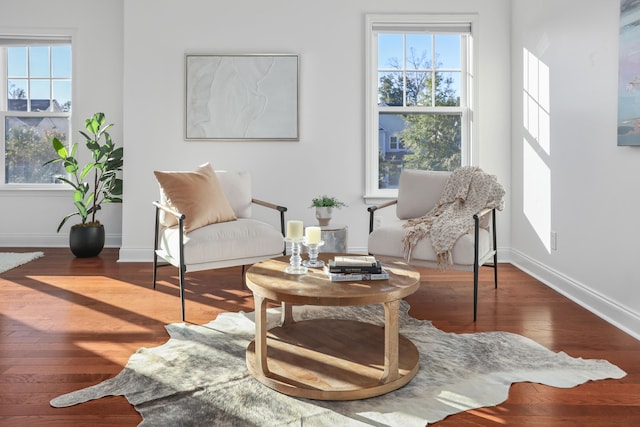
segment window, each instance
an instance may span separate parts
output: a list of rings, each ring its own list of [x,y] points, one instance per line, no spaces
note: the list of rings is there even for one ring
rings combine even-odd
[[[50,37],[44,38],[10,37],[0,36],[0,74],[2,82],[0,89],[0,127],[2,137],[0,144],[4,153],[0,170],[1,186],[7,188],[25,185],[57,183],[56,176],[65,175],[61,162],[43,167],[44,163],[54,157],[51,141],[56,137],[66,143],[70,132],[72,75],[71,42],[70,37]]]
[[[399,175],[403,168],[427,170],[452,170],[464,164],[469,164],[471,131],[471,18],[436,16],[397,16],[367,15],[367,79],[366,100],[367,105],[366,156],[366,197],[394,197],[397,193]]]

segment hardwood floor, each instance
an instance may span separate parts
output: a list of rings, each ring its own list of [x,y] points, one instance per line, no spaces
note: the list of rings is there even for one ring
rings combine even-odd
[[[175,268],[161,270],[157,290],[151,287],[152,268],[150,263],[118,263],[116,249],[106,249],[99,258],[75,259],[67,249],[44,249],[45,257],[0,274],[0,426],[136,426],[142,419],[123,397],[109,397],[68,408],[51,408],[48,401],[58,395],[95,384],[116,375],[138,348],[161,345],[168,338],[163,325],[181,321]],[[481,275],[478,321],[472,322],[472,290],[470,274],[451,271],[443,273],[421,268],[423,286],[408,299],[413,317],[432,320],[439,329],[459,333],[501,330],[522,334],[556,351],[563,351],[575,357],[607,359],[628,373],[623,379],[591,382],[569,389],[561,389],[528,383],[512,385],[507,401],[496,407],[480,409],[452,416],[434,425],[443,426],[640,426],[640,342],[578,306],[511,265],[500,264],[500,289],[493,290],[491,270],[486,268]],[[242,286],[240,267],[188,274],[187,320],[192,323],[206,323],[224,311],[253,310],[253,300],[248,290]],[[0,248],[0,252],[27,252],[28,248]]]

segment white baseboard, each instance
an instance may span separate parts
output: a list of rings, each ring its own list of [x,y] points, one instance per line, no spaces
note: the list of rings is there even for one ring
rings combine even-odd
[[[6,233],[0,234],[0,247],[29,247],[34,248],[57,247],[69,247],[69,236],[68,231],[57,234],[12,234]],[[120,234],[105,234],[105,247],[114,248],[120,247],[122,239]]]
[[[118,262],[153,262],[153,247],[149,248],[121,248],[119,252],[119,257]]]
[[[609,299],[579,282],[565,275],[546,266],[518,251],[511,250],[511,263],[571,300],[608,322],[639,340],[640,340],[640,315],[625,307]]]

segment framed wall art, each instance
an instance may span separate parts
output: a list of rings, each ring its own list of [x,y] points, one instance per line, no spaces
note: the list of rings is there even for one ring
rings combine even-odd
[[[185,58],[185,140],[299,140],[298,98],[299,84],[299,55],[281,54],[231,55],[187,54]]]
[[[620,0],[619,69],[618,106],[617,146],[640,146],[640,2],[636,0]]]

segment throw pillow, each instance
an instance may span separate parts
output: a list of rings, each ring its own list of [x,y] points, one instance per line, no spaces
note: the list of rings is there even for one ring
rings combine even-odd
[[[228,201],[215,172],[208,162],[192,172],[184,171],[153,171],[159,184],[167,206],[185,215],[185,221],[184,228],[186,233],[210,224],[235,220],[236,217]],[[172,226],[177,224],[177,219],[171,215],[164,215],[163,225]]]

